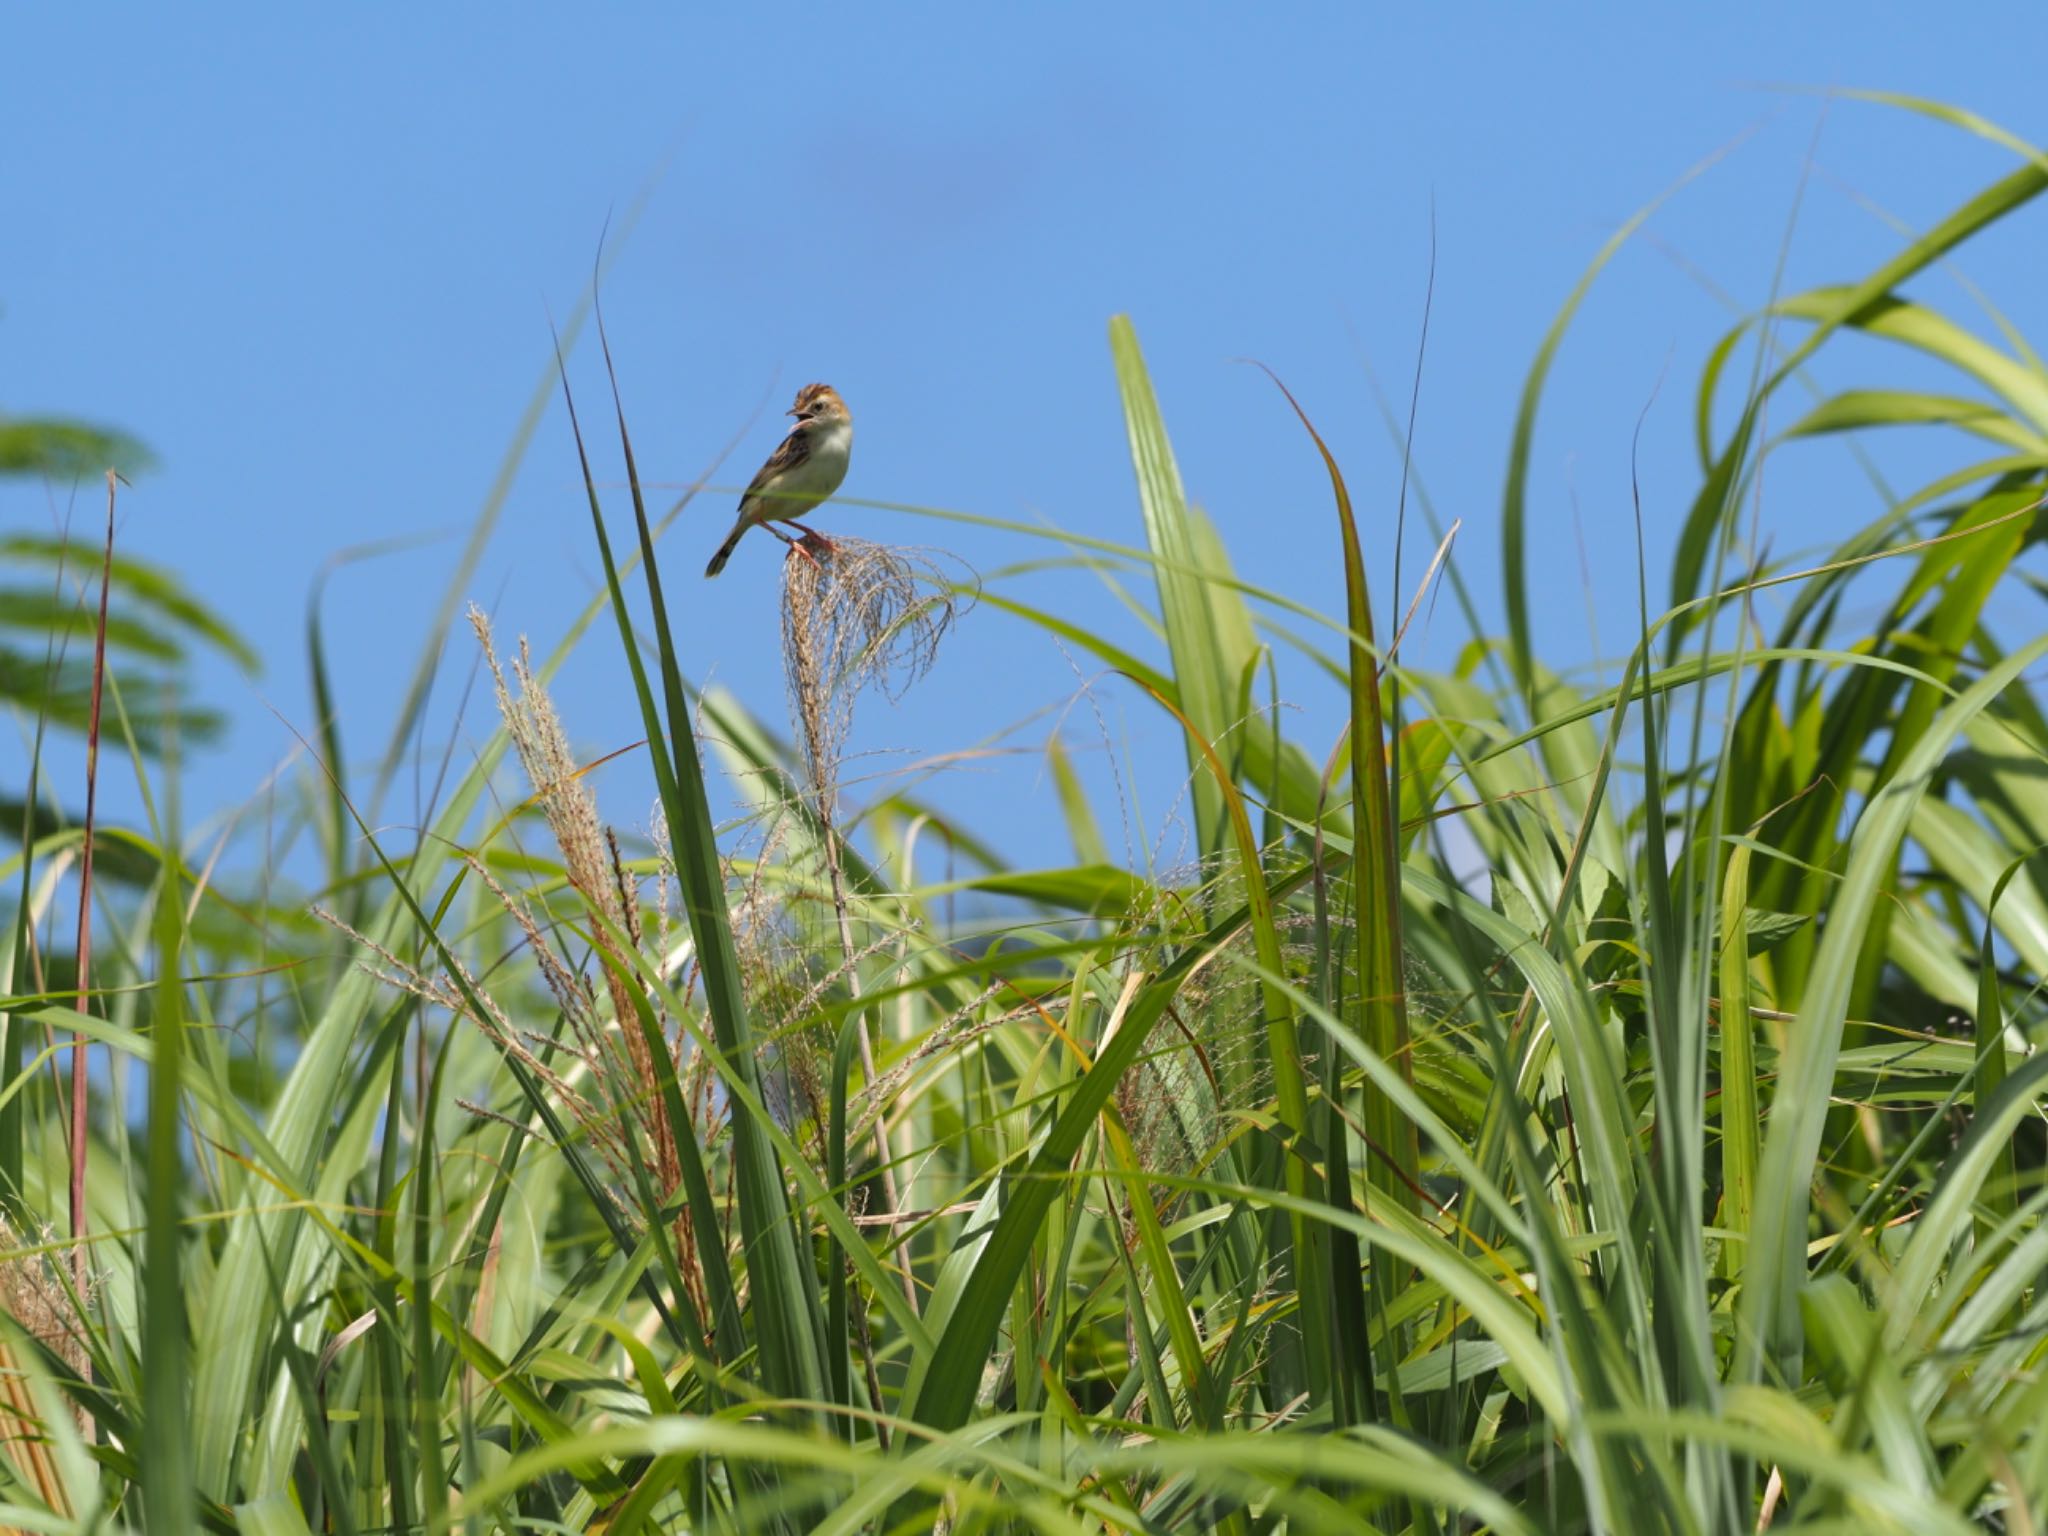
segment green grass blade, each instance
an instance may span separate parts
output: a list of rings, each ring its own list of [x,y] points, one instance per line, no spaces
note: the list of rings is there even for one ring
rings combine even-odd
[[[1722,1176],[1721,1224],[1731,1235],[1723,1238],[1718,1272],[1728,1280],[1738,1278],[1743,1268],[1756,1198],[1759,1110],[1747,939],[1750,914],[1748,883],[1751,849],[1739,846],[1730,854],[1724,879],[1719,967],[1720,1109]]]
[[[906,1391],[905,1417],[943,1432],[965,1423],[1009,1299],[1037,1238],[1039,1223],[1122,1074],[1130,1067],[1185,980],[1199,968],[1210,954],[1249,925],[1252,915],[1248,906],[1222,919],[1141,990],[1116,1033],[1076,1085],[1021,1176],[1015,1180],[952,1306],[942,1315],[936,1293],[927,1318],[940,1332],[927,1369]],[[1281,881],[1271,894],[1275,900],[1304,882],[1298,874]]]
[[[1742,1303],[1736,1370],[1744,1380],[1760,1379],[1767,1359],[1793,1379],[1799,1379],[1801,1339],[1798,1298],[1807,1274],[1806,1241],[1809,1192],[1865,927],[1910,821],[1912,811],[1958,734],[2048,650],[2046,636],[1992,667],[1935,717],[1901,763],[1897,774],[1864,812],[1853,833],[1848,870],[1838,890],[1779,1076],[1761,1158],[1758,1207]]]
[[[621,638],[647,734],[649,756],[668,821],[683,901],[701,964],[706,1000],[721,1048],[738,1083],[752,1089],[756,1078],[755,1047],[726,905],[724,881],[687,699],[676,658],[645,506],[620,406],[618,416],[659,654],[666,725],[641,661],[564,368],[562,377],[594,528]],[[733,1109],[732,1125],[741,1223],[766,1384],[779,1396],[818,1402],[825,1394],[825,1375],[809,1268],[800,1259],[781,1170],[770,1141],[752,1112],[741,1103]]]
[[[1359,936],[1358,975],[1361,1034],[1375,1052],[1412,1075],[1403,960],[1399,838],[1381,705],[1381,672],[1376,651],[1369,593],[1355,514],[1340,468],[1305,412],[1275,376],[1274,380],[1312,439],[1329,477],[1341,536],[1350,634],[1349,732],[1354,838],[1353,874]],[[1378,1093],[1369,1093],[1365,1101],[1367,1134],[1392,1160],[1391,1167],[1375,1161],[1367,1172],[1376,1190],[1414,1212],[1419,1155],[1414,1126]]]
[[[192,1531],[195,1493],[189,1447],[191,1377],[181,1253],[180,1179],[174,1174],[182,1165],[180,1110],[184,1007],[179,975],[181,904],[172,865],[167,862],[155,906],[158,975],[154,995],[148,1129],[149,1161],[145,1255],[142,1411],[146,1434],[140,1449],[145,1500],[151,1534]]]
[[[1188,748],[1199,854],[1206,861],[1222,855],[1230,841],[1221,794],[1203,766],[1200,747],[1220,749],[1233,723],[1231,707],[1234,680],[1241,668],[1225,655],[1210,584],[1201,575],[1203,550],[1134,329],[1126,315],[1111,320],[1109,334],[1149,547],[1156,559],[1155,574],[1179,703],[1191,726]]]
[[[2033,856],[2043,851],[2039,848],[2009,864],[1996,882],[1984,907],[1985,917],[1978,955],[1978,995],[1974,1016],[1979,1101],[1996,1094],[2007,1078],[2006,1016],[1994,944],[1996,915],[2000,899]],[[2017,1149],[2008,1142],[1981,1196],[1983,1211],[1979,1229],[1986,1232],[2015,1213],[2019,1199]]]
[[[1747,403],[1727,446],[1721,451],[1683,526],[1672,568],[1670,602],[1680,608],[1696,596],[1707,577],[1706,562],[1721,526],[1739,500],[1736,493],[1767,403],[1832,334],[1871,311],[1894,303],[1894,289],[1991,225],[2019,210],[2048,187],[2048,164],[2029,164],[1994,183],[1857,283],[1833,292],[1830,302],[1813,313],[1813,327],[1760,384]],[[1677,647],[1691,624],[1681,613],[1668,631],[1671,645]]]

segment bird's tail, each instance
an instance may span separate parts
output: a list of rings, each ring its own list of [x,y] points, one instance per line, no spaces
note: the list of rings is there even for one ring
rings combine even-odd
[[[707,578],[717,577],[724,568],[741,538],[747,530],[748,524],[742,521],[714,555],[706,568],[705,574]]]

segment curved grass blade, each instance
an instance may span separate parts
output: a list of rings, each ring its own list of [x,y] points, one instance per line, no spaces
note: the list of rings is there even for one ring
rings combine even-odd
[[[662,703],[658,705],[641,660],[564,367],[559,368],[595,532],[624,651],[645,726],[649,756],[668,823],[683,901],[697,949],[714,1030],[736,1080],[751,1089],[756,1077],[755,1046],[731,930],[716,842],[694,732],[654,553],[652,532],[614,380],[614,401],[652,614],[662,685]],[[776,1395],[815,1401],[824,1397],[823,1339],[809,1265],[801,1262],[779,1160],[756,1115],[737,1103],[731,1114],[739,1215],[750,1266],[752,1294],[765,1382]]]
[[[1738,1380],[1757,1381],[1768,1358],[1791,1379],[1800,1379],[1801,1327],[1798,1298],[1807,1276],[1806,1233],[1811,1183],[1866,926],[1916,805],[1957,735],[2048,650],[2045,636],[1990,669],[1936,716],[1899,765],[1898,772],[1866,809],[1853,832],[1848,870],[1838,889],[1782,1066],[1764,1143],[1759,1175],[1759,1200],[1742,1299],[1736,1361]]]
[[[1109,332],[1149,547],[1155,557],[1154,569],[1179,703],[1191,723],[1189,750],[1199,855],[1206,861],[1222,854],[1230,841],[1221,794],[1203,766],[1198,746],[1220,747],[1231,726],[1233,684],[1243,662],[1225,655],[1219,617],[1204,570],[1204,547],[1188,504],[1135,332],[1127,316],[1113,317]]]

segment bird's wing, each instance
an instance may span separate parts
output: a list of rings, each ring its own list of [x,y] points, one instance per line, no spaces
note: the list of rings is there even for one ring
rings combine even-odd
[[[810,435],[799,426],[790,433],[770,456],[749,486],[743,498],[743,505],[753,500],[781,476],[806,462],[811,455]]]

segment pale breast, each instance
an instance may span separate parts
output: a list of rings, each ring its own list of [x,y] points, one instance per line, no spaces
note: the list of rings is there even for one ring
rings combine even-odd
[[[812,433],[807,458],[788,475],[789,489],[796,494],[823,499],[836,491],[845,478],[850,460],[851,423],[839,423]]]

